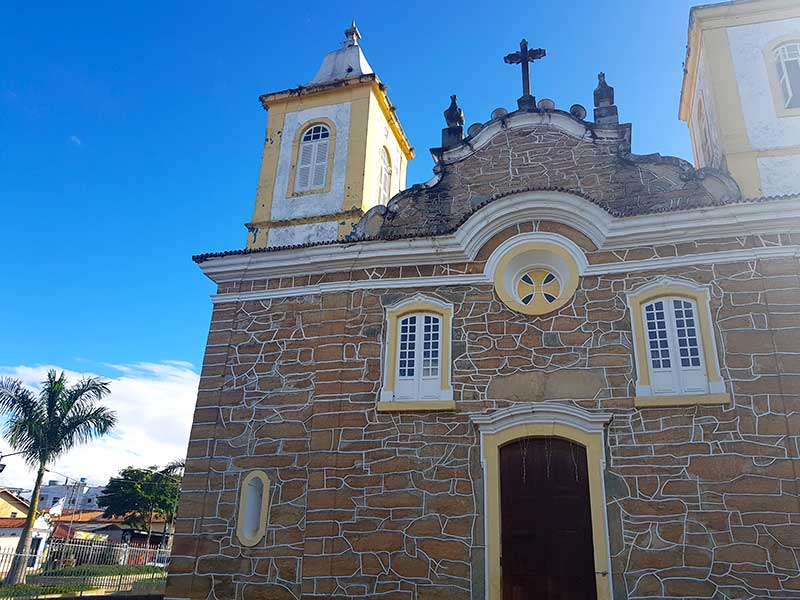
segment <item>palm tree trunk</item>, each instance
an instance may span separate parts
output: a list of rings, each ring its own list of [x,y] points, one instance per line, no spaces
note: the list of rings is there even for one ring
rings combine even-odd
[[[45,471],[45,464],[40,464],[28,512],[25,523],[22,530],[11,568],[5,579],[5,583],[10,585],[20,583],[24,583],[27,572],[27,566],[32,540],[33,526],[37,516],[40,490]]]

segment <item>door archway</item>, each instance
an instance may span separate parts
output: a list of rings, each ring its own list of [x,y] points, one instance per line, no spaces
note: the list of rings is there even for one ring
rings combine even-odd
[[[585,451],[591,530],[593,572],[595,583],[593,600],[611,600],[612,592],[603,478],[604,464],[604,431],[612,416],[607,413],[594,412],[568,405],[542,403],[538,404],[517,404],[509,408],[470,417],[480,431],[481,453],[484,472],[486,552],[485,561],[487,600],[503,600],[502,537],[503,529],[501,499],[501,449],[514,441],[529,438],[556,438],[581,446]]]

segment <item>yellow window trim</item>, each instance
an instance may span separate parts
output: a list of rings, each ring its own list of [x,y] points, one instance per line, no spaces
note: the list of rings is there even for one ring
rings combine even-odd
[[[776,114],[778,118],[800,116],[800,108],[786,108],[782,89],[777,71],[776,62],[774,52],[780,47],[789,43],[800,43],[800,35],[796,33],[782,36],[773,40],[762,50],[766,68],[772,97]],[[796,92],[800,95],[800,89]]]
[[[527,236],[517,236],[519,242],[511,246],[500,258],[493,273],[494,288],[499,298],[512,309],[523,314],[539,316],[550,313],[559,309],[571,301],[579,283],[580,269],[573,252],[559,244],[548,241],[525,241]],[[527,269],[546,269],[557,275],[561,287],[559,297],[551,304],[535,301],[527,305],[523,304],[516,296],[518,278]],[[563,268],[559,269],[552,264],[542,261],[540,256],[556,256],[562,262]],[[526,256],[530,258],[526,263]]]
[[[661,277],[627,294],[634,341],[634,354],[637,377],[637,400],[646,398],[657,400],[659,396],[639,392],[650,387],[650,363],[648,357],[642,306],[661,297],[679,297],[695,301],[702,345],[702,351],[710,393],[706,395],[715,397],[726,396],[724,384],[720,372],[710,308],[710,295],[707,287],[669,277]],[[704,395],[686,395],[684,396],[662,396],[668,404],[655,404],[667,406],[675,405],[679,398],[702,398]],[[697,401],[693,404],[720,404],[722,401],[708,402]]]
[[[240,484],[239,503],[239,509],[237,515],[237,536],[242,545],[250,547],[254,546],[260,542],[266,533],[269,520],[270,498],[270,480],[266,473],[262,471],[252,471],[245,476]],[[247,535],[244,531],[244,517],[247,513],[249,498],[247,492],[249,484],[253,479],[257,479],[261,480],[263,488],[262,501],[259,513],[259,528],[256,534],[252,536]]]
[[[729,394],[726,393],[722,394],[671,395],[640,396],[636,396],[633,404],[637,407],[663,407],[682,406],[705,405],[728,405],[732,402]]]
[[[419,294],[397,304],[387,310],[387,336],[385,349],[384,384],[380,396],[381,404],[394,401],[398,339],[399,321],[405,316],[412,313],[428,313],[442,317],[441,352],[440,370],[441,380],[441,392],[439,401],[448,401],[452,400],[450,353],[451,347],[451,335],[453,308],[451,304]],[[429,401],[402,401],[395,404],[420,406]],[[436,408],[435,410],[450,410],[443,408]]]
[[[603,473],[605,469],[603,427],[612,417],[607,414],[592,414],[576,407],[551,404],[523,405],[497,411],[490,416],[471,417],[481,429],[481,450],[485,473],[486,549],[486,570],[487,600],[503,600],[501,557],[502,533],[500,473],[499,452],[501,447],[520,439],[532,437],[558,437],[581,445],[586,448],[592,524],[592,533],[597,600],[611,600],[612,592]],[[504,420],[508,422],[507,426],[501,425]],[[490,430],[484,433],[484,427]]]
[[[309,120],[298,126],[292,145],[292,158],[289,175],[287,198],[298,197],[329,192],[331,188],[332,178],[332,173],[336,143],[336,127],[332,120],[324,117],[320,117]],[[328,128],[330,133],[329,142],[329,148],[327,160],[326,181],[323,187],[305,191],[295,192],[296,168],[299,158],[299,150],[302,137],[308,129],[315,125],[324,125]]]
[[[441,400],[437,401],[381,401],[377,403],[377,412],[418,412],[441,411],[451,411],[455,410],[455,401],[451,400]]]

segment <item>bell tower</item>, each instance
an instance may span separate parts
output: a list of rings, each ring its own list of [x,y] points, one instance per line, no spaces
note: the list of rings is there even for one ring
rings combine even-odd
[[[800,192],[800,80],[800,3],[796,0],[740,0],[696,7],[691,10],[685,67],[679,115],[688,124],[697,166],[727,170],[738,183],[745,197],[775,196]]]
[[[377,204],[386,204],[391,197],[405,188],[407,161],[415,156],[386,92],[386,87],[372,70],[359,44],[360,33],[354,22],[346,31],[342,47],[327,54],[314,78],[304,86],[262,95],[259,100],[269,115],[254,212],[248,224],[247,248],[259,248],[292,245],[333,240],[346,236],[365,212]]]

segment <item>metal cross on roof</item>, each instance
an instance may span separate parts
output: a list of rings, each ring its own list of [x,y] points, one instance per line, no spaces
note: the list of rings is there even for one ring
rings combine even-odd
[[[541,48],[529,50],[527,39],[521,39],[519,51],[504,56],[504,62],[508,64],[520,64],[522,71],[523,95],[518,100],[518,105],[520,109],[531,109],[536,107],[535,99],[530,92],[530,82],[529,63],[546,56],[546,50]]]

